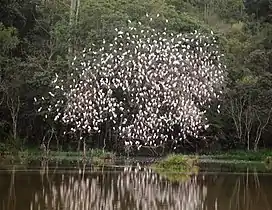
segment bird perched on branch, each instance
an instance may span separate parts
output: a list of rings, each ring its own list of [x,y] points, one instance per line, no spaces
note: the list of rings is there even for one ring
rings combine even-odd
[[[146,145],[158,145],[163,144],[169,140],[176,142],[191,136],[199,139],[199,133],[209,127],[205,113],[212,101],[218,100],[225,85],[226,67],[221,64],[222,60],[214,34],[202,34],[196,31],[192,33],[178,34],[169,33],[166,28],[162,31],[148,28],[141,23],[133,24],[129,20],[129,28],[115,29],[116,35],[111,43],[104,40],[101,46],[82,51],[82,55],[75,57],[72,64],[76,72],[61,83],[58,75],[53,81],[53,89],[48,93],[54,103],[52,107],[59,109],[53,118],[69,125],[73,133],[79,131],[88,135],[101,132],[101,124],[108,122],[121,139],[126,139],[138,147],[143,144],[135,141],[139,139]],[[63,98],[63,103],[52,99]],[[178,125],[179,130],[173,128]],[[56,87],[63,87],[62,90]]]

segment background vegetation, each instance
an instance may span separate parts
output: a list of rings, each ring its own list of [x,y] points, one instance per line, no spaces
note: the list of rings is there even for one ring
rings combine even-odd
[[[60,75],[67,75],[70,70],[70,62],[73,56],[94,43],[98,45],[102,42],[102,37],[110,40],[115,28],[127,25],[127,20],[144,22],[146,13],[154,17],[159,13],[161,18],[165,18],[169,20],[168,28],[173,31],[180,32],[192,31],[196,29],[205,32],[214,31],[226,56],[226,62],[229,72],[229,78],[228,87],[222,105],[221,113],[216,113],[216,107],[211,109],[208,115],[212,125],[207,133],[205,142],[193,139],[189,142],[183,142],[177,150],[182,151],[216,151],[236,149],[256,150],[261,147],[267,148],[272,146],[272,108],[272,12],[272,2],[268,0],[164,0],[48,0],[0,0],[0,150],[21,149],[25,147],[38,147],[43,143],[50,143],[50,149],[68,150],[81,149],[77,136],[66,137],[60,136],[62,127],[49,122],[45,122],[34,106],[33,101],[34,96],[41,96],[48,90],[51,79],[56,73]],[[104,146],[104,139],[107,135],[106,144],[107,149],[118,151],[123,148],[119,142],[106,131],[99,136],[95,136],[86,143],[89,148],[100,148]],[[162,27],[161,23],[158,18],[153,27]]]

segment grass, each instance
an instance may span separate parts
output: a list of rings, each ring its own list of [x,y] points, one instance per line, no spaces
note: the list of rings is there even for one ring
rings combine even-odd
[[[172,154],[167,156],[167,157],[163,159],[158,161],[151,166],[155,171],[169,180],[174,181],[184,181],[188,179],[189,179],[191,174],[195,174],[197,173],[199,169],[197,165],[198,161],[198,157],[192,157],[181,155]]]
[[[235,165],[240,164],[258,164],[265,165],[266,168],[272,169],[272,150],[247,151],[243,150],[232,150],[234,151],[222,152],[215,152],[207,154],[201,155],[197,158],[193,155],[169,155],[165,158],[160,161],[158,161],[151,166],[162,173],[189,173],[192,171],[196,171],[196,163],[198,162],[210,164],[216,163],[221,164]],[[16,150],[9,150],[9,152],[1,152],[0,161],[6,160],[18,162],[25,162],[35,160],[40,160],[46,158],[50,160],[63,161],[78,161],[83,160],[83,156],[83,152],[71,151],[49,151],[48,157],[41,151],[37,149],[26,149],[21,151]],[[99,164],[109,163],[109,160],[116,160],[116,156],[113,152],[104,151],[101,149],[92,149],[86,152],[86,159],[84,159],[89,161],[95,164]]]
[[[175,181],[183,181],[189,179],[191,174],[195,174],[199,172],[200,167],[202,171],[212,171],[241,172],[245,172],[245,170],[258,171],[263,172],[267,172],[272,170],[272,151],[266,150],[262,150],[257,152],[253,151],[232,151],[224,153],[220,152],[207,155],[202,155],[198,157],[190,155],[170,155],[152,165],[152,168],[158,173],[170,180]]]
[[[193,158],[188,156],[172,154],[170,155],[169,155],[165,158],[157,162],[153,165],[156,169],[157,168],[163,169],[168,171],[172,171],[177,172],[175,171],[181,172],[185,172],[189,170],[193,167],[195,166],[198,161],[198,159],[197,157]]]
[[[221,152],[217,152],[206,155],[200,155],[201,159],[207,159],[226,160],[247,161],[270,162],[269,161],[269,159],[271,163],[272,151],[272,150],[266,150],[252,151],[238,150],[234,150],[236,151]]]
[[[48,155],[41,151],[34,149],[28,149],[21,151],[17,151],[16,153],[10,152],[4,152],[0,158],[0,159],[5,160],[9,160],[20,161],[39,160],[43,158],[47,158],[51,160],[71,160],[69,161],[83,159],[84,155],[83,152],[71,151],[49,151]],[[115,154],[111,152],[100,150],[102,149],[92,149],[86,152],[86,159],[89,160],[100,163],[106,160],[112,160],[115,158]]]

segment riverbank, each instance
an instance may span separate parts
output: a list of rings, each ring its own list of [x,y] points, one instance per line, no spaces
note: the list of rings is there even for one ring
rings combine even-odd
[[[33,149],[30,150],[26,149],[27,150],[12,152],[2,152],[0,157],[0,161],[7,160],[14,160],[15,162],[22,161],[40,160],[44,159],[56,161],[73,161],[78,160],[76,161],[90,160],[94,162],[100,162],[104,160],[112,160],[116,157],[115,153],[107,151],[105,151],[101,149],[94,149],[87,151],[86,152],[85,157],[83,152],[73,151],[53,151],[45,152]]]
[[[262,163],[272,164],[272,150],[260,150],[256,152],[254,151],[239,151],[235,150],[237,151],[220,152],[205,154],[198,154],[182,155],[188,157],[198,157],[198,161],[201,163],[258,163]],[[38,150],[32,149],[25,149],[27,150],[12,152],[1,152],[0,160],[7,159],[37,160],[39,159],[46,158],[52,160],[83,160],[84,158],[83,152],[71,151],[50,151],[47,153]],[[140,159],[144,162],[152,162],[155,160],[160,160],[165,157],[142,157],[132,156],[128,158],[125,156],[117,156],[114,152],[104,151],[101,149],[94,149],[86,152],[86,159],[90,160],[105,160],[124,159],[128,159],[132,162],[136,161]]]
[[[218,152],[207,154],[200,155],[200,159],[204,160],[207,159],[218,160],[231,161],[251,161],[258,162],[269,161],[269,160],[272,156],[272,150],[267,150],[251,151],[237,150],[233,150],[235,151],[222,152]]]

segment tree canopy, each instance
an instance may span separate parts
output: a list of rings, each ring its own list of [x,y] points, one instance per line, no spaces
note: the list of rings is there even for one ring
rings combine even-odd
[[[33,145],[38,146],[48,138],[48,132],[54,133],[51,147],[77,148],[79,136],[71,135],[67,137],[62,136],[64,129],[62,124],[44,120],[44,112],[37,112],[37,106],[34,101],[34,97],[41,98],[52,89],[51,83],[56,74],[61,78],[74,79],[70,76],[74,69],[72,63],[75,56],[79,57],[84,49],[92,48],[98,50],[104,45],[113,41],[116,33],[115,28],[129,27],[127,20],[131,20],[132,25],[141,22],[144,27],[151,27],[157,30],[164,30],[165,20],[169,21],[167,27],[170,33],[190,33],[196,30],[202,33],[208,33],[212,30],[220,48],[225,55],[224,61],[228,70],[228,77],[220,113],[216,112],[218,104],[211,104],[211,108],[205,115],[210,123],[209,129],[202,133],[202,140],[197,140],[193,135],[189,141],[183,141],[177,149],[181,150],[211,149],[215,146],[222,149],[237,148],[254,149],[271,146],[271,102],[272,26],[272,4],[270,0],[253,1],[231,0],[181,0],[154,0],[150,1],[142,0],[133,1],[127,0],[110,1],[102,0],[98,1],[94,0],[20,1],[8,1],[2,0],[0,5],[0,127],[1,145],[10,145],[17,148]],[[102,129],[100,134],[96,134],[86,141],[87,147],[101,147],[105,145],[110,149],[116,149],[121,148],[111,127],[105,125]],[[157,21],[147,21],[146,14]],[[46,103],[46,99],[41,103]]]

